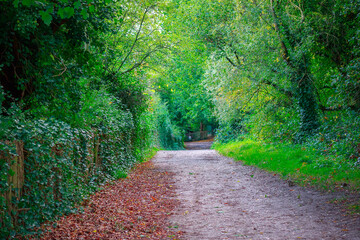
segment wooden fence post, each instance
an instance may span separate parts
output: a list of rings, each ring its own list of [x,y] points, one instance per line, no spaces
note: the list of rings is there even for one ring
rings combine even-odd
[[[86,178],[89,180],[92,175],[94,175],[94,145],[93,147],[94,143],[95,134],[92,132],[90,132],[86,146],[87,152],[86,162],[87,166]]]
[[[99,168],[101,164],[101,158],[99,157],[100,139],[100,135],[98,134],[96,134],[94,138],[94,160],[96,168]]]
[[[13,196],[18,200],[20,200],[24,183],[24,145],[22,141],[15,141],[16,151],[16,156],[7,156],[6,159],[10,167],[11,172],[8,176],[8,180],[9,190],[5,194],[6,203],[8,210],[10,216],[15,227],[17,224],[17,206],[12,203]],[[14,216],[12,211],[16,211],[16,215]]]
[[[11,168],[15,173],[12,177],[12,183],[15,190],[16,188],[17,194],[16,192],[17,198],[21,198],[22,189],[24,182],[25,177],[24,174],[24,143],[21,141],[15,141],[17,157],[16,155],[15,157],[15,161]]]

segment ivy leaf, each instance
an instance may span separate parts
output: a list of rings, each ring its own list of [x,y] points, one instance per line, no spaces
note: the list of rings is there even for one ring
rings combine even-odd
[[[9,169],[9,174],[10,176],[14,176],[15,174],[15,172],[11,169]]]
[[[19,0],[14,0],[13,5],[15,8],[18,8]]]
[[[52,21],[52,17],[50,13],[47,11],[40,11],[40,14],[42,19],[46,25],[50,25],[51,21]]]
[[[78,9],[79,8],[81,7],[81,3],[82,2],[78,1],[74,3],[74,8]]]
[[[85,20],[88,19],[89,15],[86,9],[82,9],[81,14]]]
[[[63,9],[62,8],[58,10],[58,15],[63,19],[69,18],[73,16],[74,14],[74,8],[70,7],[67,7]]]
[[[61,16],[59,17],[63,19],[64,17],[64,9],[60,8],[58,11],[58,15]]]
[[[73,16],[74,14],[74,8],[70,7],[66,7],[64,10],[64,11],[66,18],[69,18]]]
[[[95,9],[94,5],[90,5],[89,8],[89,10],[91,13],[95,11]]]
[[[23,0],[22,3],[24,6],[31,6],[34,2],[34,0]]]

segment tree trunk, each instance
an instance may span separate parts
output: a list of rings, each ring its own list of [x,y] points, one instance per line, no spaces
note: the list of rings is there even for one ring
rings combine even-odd
[[[280,19],[278,17],[275,11],[273,0],[270,0],[270,10],[272,14],[275,28],[280,44],[282,52],[282,57],[292,71],[291,81],[298,106],[300,121],[300,129],[296,141],[303,141],[306,136],[313,134],[315,130],[319,127],[318,114],[317,110],[318,108],[318,104],[315,97],[313,82],[308,67],[308,58],[305,53],[295,58],[291,57],[290,52],[295,52],[296,47],[290,43],[288,47],[286,43],[296,42],[298,43],[302,42],[302,39],[296,39],[296,37],[288,31],[281,31],[280,26],[285,26],[285,24],[279,24]]]
[[[300,129],[298,139],[300,141],[305,137],[312,134],[319,126],[318,115],[318,105],[315,97],[314,90],[314,86],[309,72],[308,71],[306,63],[305,64],[302,60],[296,67],[294,75],[292,81],[296,98],[298,105],[300,121]]]

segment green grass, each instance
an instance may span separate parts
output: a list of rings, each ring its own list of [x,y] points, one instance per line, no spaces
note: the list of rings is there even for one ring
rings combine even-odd
[[[114,174],[115,179],[123,179],[127,178],[128,174],[129,173],[125,170],[120,170],[120,169],[116,171],[115,176]]]
[[[145,162],[153,158],[159,150],[158,148],[154,147],[152,148],[150,148],[146,154],[145,156],[145,160],[144,160]]]
[[[215,144],[214,148],[222,154],[233,158],[237,161],[241,161],[246,165],[251,165],[278,174],[286,179],[291,179],[299,185],[313,186],[327,190],[332,190],[345,188],[354,191],[360,191],[360,169],[352,167],[347,161],[340,160],[332,156],[323,156],[318,154],[315,149],[307,149],[296,145],[274,144],[268,144],[249,140],[245,140],[240,142],[233,142],[225,144]]]
[[[353,203],[349,205],[348,206],[348,210],[350,214],[355,214],[359,215],[360,213],[360,201],[356,202],[358,203]]]

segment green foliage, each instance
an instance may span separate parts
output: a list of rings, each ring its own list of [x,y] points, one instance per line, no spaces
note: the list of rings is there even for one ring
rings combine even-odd
[[[204,44],[191,36],[189,31],[184,24],[184,18],[186,13],[182,12],[182,7],[188,4],[180,5],[177,1],[173,1],[169,9],[166,13],[167,15],[163,22],[162,26],[168,35],[168,39],[172,41],[172,47],[167,53],[166,58],[162,59],[151,73],[153,90],[157,92],[161,98],[162,102],[166,103],[169,113],[169,117],[174,125],[178,126],[183,132],[196,131],[205,131],[207,126],[215,128],[217,124],[216,121],[212,115],[213,105],[202,82],[205,69],[208,52]]]
[[[242,137],[245,132],[255,138],[270,141],[300,143],[317,148],[325,156],[330,153],[340,155],[352,162],[359,158],[357,131],[359,111],[358,79],[359,39],[359,21],[360,14],[358,2],[333,0],[321,4],[318,0],[299,4],[292,1],[279,1],[275,0],[262,2],[246,1],[202,1],[191,1],[190,5],[174,1],[177,11],[177,21],[186,38],[191,38],[197,46],[205,45],[204,58],[206,64],[200,78],[214,105],[213,113],[219,123],[218,141],[224,142]],[[323,141],[318,141],[320,133],[326,136]],[[337,121],[326,121],[335,117]],[[355,134],[349,133],[349,128]],[[331,144],[331,151],[327,150]]]
[[[145,156],[142,161],[143,162],[151,159],[156,155],[159,150],[157,147],[151,147],[153,148],[149,148],[146,152]]]
[[[221,143],[226,143],[237,140],[241,139],[245,133],[244,126],[240,123],[242,122],[234,122],[232,123],[224,124],[220,124],[220,125],[216,132],[216,136],[215,141]]]
[[[309,185],[328,190],[340,189],[345,184],[352,190],[359,191],[360,187],[360,171],[357,167],[353,167],[349,162],[342,158],[337,158],[333,155],[325,156],[318,155],[316,150],[298,145],[287,145],[269,144],[257,141],[247,140],[239,142],[233,142],[226,144],[217,144],[213,147],[224,155],[231,157],[248,165],[252,165],[280,175],[284,178],[294,181],[301,185]]]
[[[122,170],[117,170],[114,176],[115,179],[122,179],[127,178],[128,174],[126,171]]]
[[[337,156],[338,159],[348,159],[349,164],[355,167],[359,167],[360,161],[359,157],[360,151],[360,147],[359,142],[360,132],[359,128],[360,120],[359,116],[354,114],[344,115],[340,113],[331,113],[333,114],[328,114],[323,117],[322,122],[323,122],[318,134],[309,139],[305,146],[311,147],[317,150],[318,154],[324,155],[325,156],[330,155]]]
[[[31,234],[37,231],[42,223],[53,220],[59,215],[74,212],[78,203],[105,182],[121,177],[136,161],[143,161],[155,152],[156,143],[151,136],[156,134],[154,115],[149,109],[151,98],[146,92],[147,83],[143,67],[152,56],[163,47],[159,31],[154,30],[159,20],[159,15],[154,13],[161,10],[151,1],[126,1],[121,3],[112,1],[25,1],[0,1],[1,17],[1,29],[4,33],[0,38],[0,68],[1,74],[0,101],[1,105],[0,132],[0,216],[0,238]],[[17,176],[13,170],[14,159],[19,154],[13,143],[19,141],[24,143],[25,177],[23,188],[12,190],[13,195],[9,202],[4,196],[9,196],[10,189],[14,187],[10,177]]]
[[[175,150],[179,149],[183,149],[183,141],[182,137],[183,135],[181,131],[177,127],[173,125],[170,119],[169,112],[166,104],[162,103],[160,99],[158,98],[154,98],[155,102],[155,110],[154,108],[156,132],[158,133],[158,138],[160,146],[165,149],[171,149]]]

